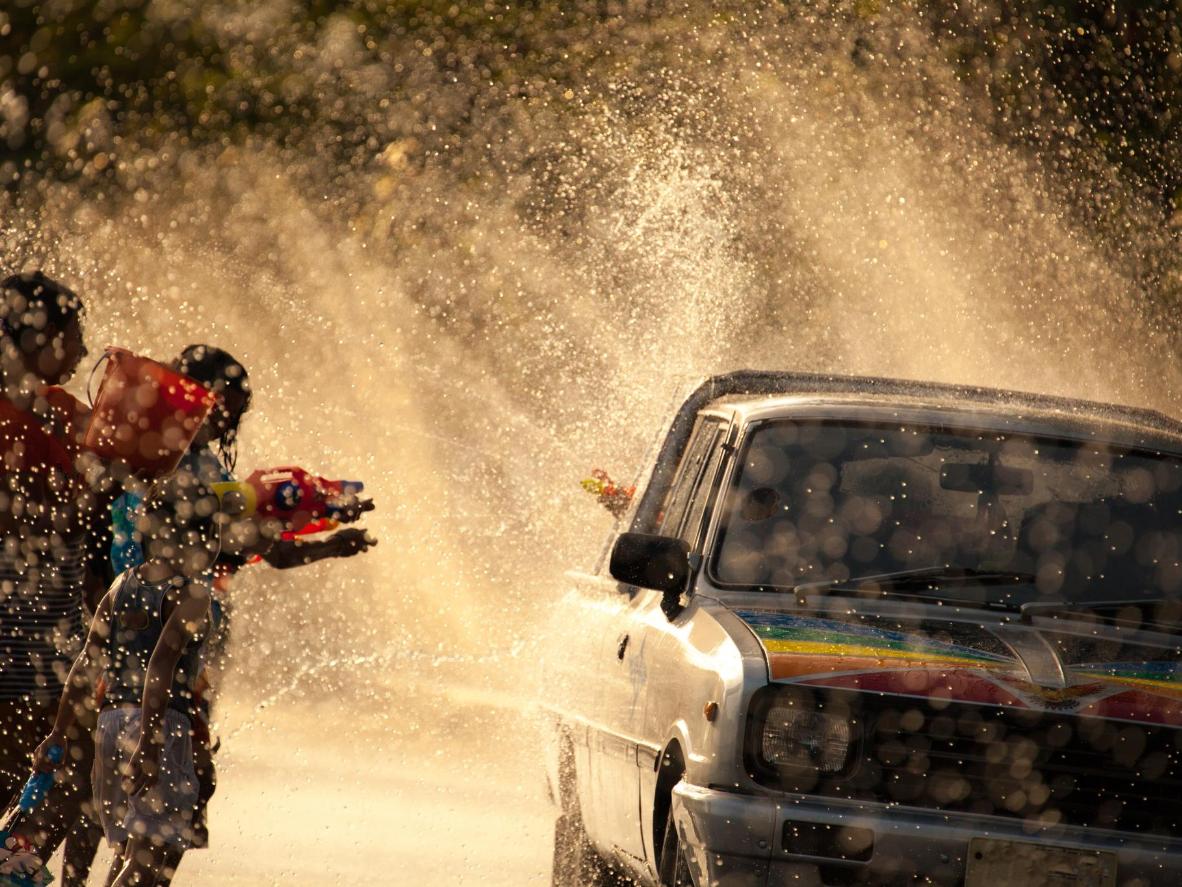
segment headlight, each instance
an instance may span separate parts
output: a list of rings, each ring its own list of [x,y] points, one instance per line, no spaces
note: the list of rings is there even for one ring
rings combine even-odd
[[[773,705],[767,712],[763,726],[761,746],[763,759],[770,764],[798,771],[813,769],[822,774],[833,774],[846,770],[854,744],[854,730],[848,717],[781,705]]]

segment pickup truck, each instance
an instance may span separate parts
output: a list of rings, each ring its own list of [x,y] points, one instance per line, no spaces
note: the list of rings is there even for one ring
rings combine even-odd
[[[621,523],[589,572],[571,572],[551,632],[562,650],[547,666],[545,721],[550,739],[549,778],[556,804],[554,886],[631,884],[709,887],[931,884],[1126,887],[1182,882],[1182,424],[1158,412],[1040,395],[894,380],[746,371],[714,377],[697,388],[670,420]]]

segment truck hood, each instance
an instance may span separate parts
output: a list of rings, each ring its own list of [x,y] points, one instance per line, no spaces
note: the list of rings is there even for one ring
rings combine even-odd
[[[1167,633],[1130,630],[1073,619],[1040,619],[1031,627],[990,613],[938,606],[877,602],[866,610],[845,600],[840,611],[808,611],[791,607],[730,607],[760,641],[771,681],[905,697],[934,699],[1073,714],[1133,722],[1182,726],[1182,637]]]

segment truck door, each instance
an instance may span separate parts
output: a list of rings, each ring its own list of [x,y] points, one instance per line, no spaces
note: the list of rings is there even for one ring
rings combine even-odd
[[[643,651],[646,661],[643,667],[646,679],[645,709],[638,734],[639,805],[642,837],[647,858],[653,861],[659,836],[654,833],[654,809],[659,754],[673,723],[679,718],[697,713],[681,711],[679,702],[691,671],[682,658],[683,645],[672,636],[684,630],[687,619],[693,620],[693,606],[672,621],[660,610],[658,606],[645,623]],[[676,535],[689,545],[693,569],[702,558],[704,538],[732,434],[727,422],[705,420],[701,430],[710,442],[699,465],[691,466],[675,485],[674,494],[660,524],[662,535]]]
[[[594,757],[598,771],[594,780],[600,822],[616,850],[641,865],[646,858],[640,799],[640,767],[652,761],[643,738],[647,688],[646,673],[652,658],[645,651],[656,642],[660,629],[667,620],[660,608],[661,593],[635,589],[620,595],[608,646],[600,652],[601,693],[599,751]],[[683,529],[693,509],[694,495],[708,470],[717,465],[726,424],[721,418],[700,417],[676,474],[658,531],[677,536]]]

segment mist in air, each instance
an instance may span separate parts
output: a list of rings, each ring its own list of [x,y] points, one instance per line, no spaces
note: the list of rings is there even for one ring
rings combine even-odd
[[[1067,163],[1050,163],[1037,138],[1016,142],[919,13],[870,3],[805,4],[795,13],[622,3],[615,17],[497,7],[469,39],[442,5],[437,29],[375,34],[361,14],[331,13],[309,34],[297,4],[186,4],[151,4],[160,18],[200,21],[226,53],[268,73],[249,101],[270,90],[277,111],[264,127],[229,126],[220,140],[147,126],[138,140],[119,135],[101,107],[63,105],[52,149],[80,161],[68,176],[15,175],[0,216],[0,260],[8,271],[43,266],[87,299],[86,339],[93,355],[110,343],[166,359],[193,341],[221,345],[248,366],[256,396],[242,433],[240,468],[298,464],[325,476],[364,479],[379,508],[364,524],[381,543],[365,556],[285,574],[245,569],[233,591],[237,623],[218,731],[224,740],[210,851],[184,863],[194,883],[365,883],[374,870],[397,873],[388,884],[548,884],[551,823],[533,713],[545,660],[561,643],[562,571],[594,562],[613,521],[578,484],[594,467],[631,482],[674,399],[702,376],[744,367],[869,374],[1006,387],[1178,410],[1178,325],[1148,284],[1170,229],[1145,196],[1112,175],[1105,154],[1081,135]],[[1082,194],[1109,209],[1081,212]]]

